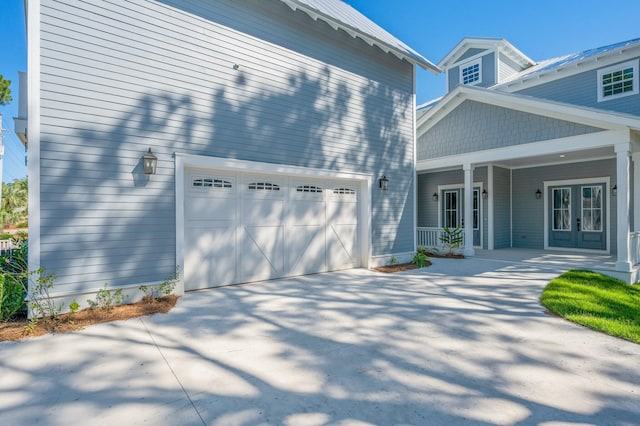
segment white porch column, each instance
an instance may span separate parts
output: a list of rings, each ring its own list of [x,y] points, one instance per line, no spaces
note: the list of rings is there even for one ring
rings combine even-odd
[[[465,243],[463,253],[466,256],[474,256],[475,252],[473,244],[473,166],[470,164],[463,164],[464,176],[464,233]]]
[[[494,186],[493,165],[488,165],[487,178],[488,203],[487,210],[488,219],[487,223],[488,223],[487,229],[488,235],[488,250],[494,250]]]
[[[630,203],[629,191],[630,143],[624,143],[615,145],[617,172],[617,198],[616,202],[617,206],[617,255],[616,270],[625,271],[631,271],[633,266],[630,260],[630,226],[629,221],[630,217],[629,210]]]
[[[633,229],[636,233],[640,231],[640,152],[632,152],[633,168],[633,211],[633,225],[634,223]]]

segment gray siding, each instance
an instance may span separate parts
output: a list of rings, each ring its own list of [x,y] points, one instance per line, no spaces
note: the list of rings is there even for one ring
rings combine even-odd
[[[495,83],[503,82],[511,76],[520,71],[520,67],[515,63],[504,55],[500,53],[499,58],[499,77],[498,75],[499,81]]]
[[[432,199],[433,194],[438,192],[438,185],[460,184],[464,182],[464,172],[460,169],[442,172],[423,174],[418,175],[418,227],[439,227],[438,218],[438,210],[439,202]]]
[[[447,71],[448,77],[448,91],[452,91],[454,88],[460,84],[459,67],[455,67]]]
[[[614,159],[589,162],[513,170],[513,247],[523,248],[544,249],[544,204],[543,199],[535,199],[535,193],[537,189],[544,190],[544,181],[587,178],[596,177],[611,177],[611,185],[615,184],[615,177],[616,163]],[[612,252],[616,253],[616,219],[617,211],[614,197],[611,203],[611,209],[609,216],[611,220],[610,239]]]
[[[493,86],[496,82],[496,65],[495,54],[493,52],[489,54],[482,57],[482,82],[477,85],[479,87],[488,87]]]
[[[71,0],[42,0],[41,149],[41,266],[57,274],[56,291],[72,291],[89,288],[164,280],[173,270],[175,262],[175,221],[174,152],[178,152],[298,166],[371,173],[376,180],[383,172],[390,178],[390,191],[372,193],[372,225],[373,255],[413,251],[413,88],[412,65],[275,1],[145,1],[79,3]],[[141,157],[150,146],[158,157],[158,174],[147,178],[141,172]]]
[[[495,60],[495,53],[492,52],[482,57],[481,67],[482,79],[481,83],[475,85],[478,87],[488,87],[492,86],[496,83],[495,78],[496,63]],[[458,65],[448,70],[448,91],[453,90],[457,85],[461,84],[460,75],[460,65]],[[484,51],[481,49],[470,49],[473,50]]]
[[[493,190],[494,204],[494,249],[509,248],[511,244],[511,170],[495,166],[493,167],[494,180],[494,186]]]
[[[467,100],[426,132],[419,136],[417,144],[417,160],[425,160],[445,156],[505,147],[552,139],[598,132],[602,129],[570,122],[522,112],[487,104]]]
[[[488,203],[487,199],[482,199],[482,194],[480,194],[481,212],[481,222],[482,236],[481,247],[486,248],[488,245]],[[483,182],[483,188],[488,191],[489,190],[487,186],[488,168],[485,166],[475,168],[473,174],[473,178],[474,182]]]
[[[433,201],[433,194],[438,192],[438,185],[464,185],[464,173],[462,169],[442,172],[419,174],[418,179],[417,222],[419,227],[439,227],[442,225],[438,221],[438,217],[439,201]],[[481,199],[482,213],[482,246],[487,248],[488,240],[488,205],[487,200]],[[474,182],[478,183],[483,182],[483,188],[487,189],[487,167],[479,167],[474,170]]]
[[[599,102],[597,100],[598,81],[597,80],[597,70],[591,70],[571,76],[535,86],[518,91],[517,93],[561,102],[631,114],[640,115],[640,94],[628,96],[616,99]]]
[[[470,48],[462,55],[460,57],[457,61],[458,63],[466,60],[467,59],[482,53],[483,52],[487,51],[487,49],[477,48]]]

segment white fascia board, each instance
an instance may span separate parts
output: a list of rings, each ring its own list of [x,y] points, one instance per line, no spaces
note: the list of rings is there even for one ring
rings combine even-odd
[[[341,29],[354,38],[359,38],[371,45],[375,45],[386,53],[392,53],[401,60],[405,60],[412,64],[417,65],[426,70],[430,71],[437,76],[443,71],[437,66],[412,49],[407,46],[407,51],[379,39],[371,34],[365,32],[311,7],[303,3],[296,2],[295,0],[281,0],[293,10],[295,11],[299,10],[305,13],[315,20],[320,19],[334,29]],[[399,43],[403,44],[398,40]]]
[[[609,130],[640,129],[640,119],[629,115],[610,112],[605,112],[591,108],[582,107],[519,95],[506,93],[480,88],[464,86],[458,86],[424,115],[420,119],[418,124],[419,135],[424,133],[464,101],[469,100],[519,111],[605,129]]]
[[[528,66],[532,66],[537,63],[527,56],[505,39],[497,38],[471,38],[467,37],[457,44],[436,66],[446,69],[458,63],[461,55],[469,49],[478,48],[493,51],[501,52],[518,64],[524,68]]]
[[[545,71],[533,73],[532,75],[520,77],[515,76],[510,80],[492,87],[493,90],[498,89],[505,92],[514,92],[522,90],[542,84],[548,83],[559,79],[569,77],[574,75],[612,65],[638,57],[640,54],[640,43],[634,45],[625,47],[615,50],[574,62]]]
[[[585,135],[581,135],[505,147],[495,149],[472,152],[426,160],[416,161],[416,168],[419,173],[430,170],[449,168],[471,163],[475,165],[496,163],[501,161],[555,154],[606,147],[623,143],[628,143],[630,136],[629,131],[604,131]]]

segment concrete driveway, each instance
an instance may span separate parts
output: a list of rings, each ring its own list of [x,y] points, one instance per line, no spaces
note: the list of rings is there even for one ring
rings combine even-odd
[[[560,271],[522,263],[480,259],[451,260],[435,259],[432,268],[389,275],[359,269],[186,294],[170,314],[94,326],[74,334],[47,336],[16,343],[0,343],[0,425],[146,424],[157,425],[256,425],[320,425],[557,424],[631,425],[640,423],[640,346],[597,333],[545,314],[537,299],[545,283]]]

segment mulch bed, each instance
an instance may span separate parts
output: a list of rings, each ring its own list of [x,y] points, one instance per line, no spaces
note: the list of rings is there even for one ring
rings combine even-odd
[[[452,254],[447,253],[429,254],[428,252],[427,256],[433,258],[448,258],[463,259],[465,258],[463,254],[450,253]]]
[[[418,265],[411,263],[406,263],[402,264],[389,265],[376,267],[372,268],[377,271],[387,273],[391,273],[409,270],[418,269],[419,267]],[[431,262],[427,261],[426,266],[430,266]]]
[[[86,309],[73,314],[63,314],[54,319],[49,317],[40,319],[32,330],[28,330],[29,322],[25,317],[10,322],[0,323],[0,341],[18,340],[29,337],[39,336],[50,333],[64,333],[82,329],[90,325],[145,316],[157,313],[167,313],[175,306],[178,296],[170,295],[149,301],[142,301],[132,304],[114,306],[110,310],[100,309]]]

